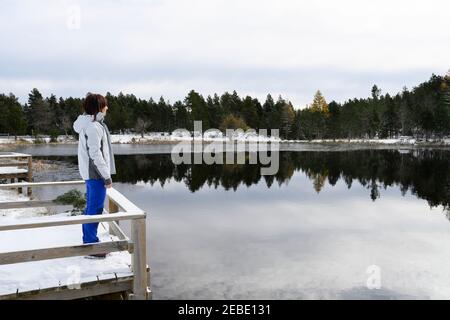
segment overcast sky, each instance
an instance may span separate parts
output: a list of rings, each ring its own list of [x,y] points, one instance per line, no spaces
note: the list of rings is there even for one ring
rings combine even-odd
[[[269,93],[276,97],[280,94],[299,108],[310,102],[316,90],[320,89],[328,100],[344,101],[350,98],[368,96],[372,85],[376,84],[385,92],[396,93],[406,86],[410,88],[428,79],[432,73],[443,75],[450,67],[450,4],[448,0],[408,1],[398,0],[365,1],[357,0],[296,1],[280,0],[159,0],[139,1],[135,0],[59,1],[26,1],[0,0],[0,92],[13,92],[25,103],[29,91],[36,86],[44,95],[71,96],[83,97],[87,91],[102,93],[133,93],[142,98],[163,96],[173,102],[184,97],[189,90],[194,89],[204,95],[236,90],[240,96],[251,95],[263,99]]]

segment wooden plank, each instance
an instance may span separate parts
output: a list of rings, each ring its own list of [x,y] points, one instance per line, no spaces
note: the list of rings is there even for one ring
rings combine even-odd
[[[144,211],[139,208],[118,191],[113,188],[109,188],[111,189],[107,189],[107,194],[111,201],[113,202],[122,209],[127,212],[140,212],[144,213]]]
[[[0,163],[0,167],[13,167],[24,166],[28,166],[28,162],[12,162],[10,163]]]
[[[24,173],[0,173],[0,178],[3,179],[21,178],[27,178],[28,175],[27,172],[22,172]],[[8,184],[0,184],[0,186],[5,186],[16,185],[20,183],[10,183]],[[19,187],[21,186],[17,186],[17,188]],[[5,188],[7,187],[2,187]],[[12,188],[14,187],[9,187]]]
[[[38,219],[44,221],[39,221],[35,220],[32,222],[28,221],[22,221],[18,223],[14,224],[0,224],[0,231],[14,230],[49,227],[68,225],[81,224],[97,222],[104,222],[126,220],[140,219],[145,218],[145,214],[141,213],[128,213],[120,212],[115,214],[86,215],[76,216],[60,217],[56,218]]]
[[[111,234],[117,237],[121,240],[128,240],[128,238],[117,223],[116,221],[111,221],[113,222],[109,222],[110,234]]]
[[[29,183],[33,182],[33,172],[32,161],[32,157],[29,157],[28,160],[28,181]]]
[[[4,154],[0,154],[0,158],[28,158],[32,156],[29,154],[25,154],[21,153],[9,152],[11,153]]]
[[[43,207],[56,206],[61,206],[63,205],[58,203],[53,200],[29,200],[31,201],[26,201],[6,202],[0,202],[0,210],[3,209],[8,209],[27,208]]]
[[[17,192],[20,194],[23,193],[23,188],[17,188]],[[18,182],[22,181],[22,179],[18,178]]]
[[[131,291],[132,287],[132,276],[127,276],[125,277],[119,277],[116,279],[108,279],[97,281],[93,281],[81,283],[80,289],[74,289],[67,285],[59,287],[47,288],[39,290],[35,290],[4,295],[0,295],[0,300],[10,300],[14,299],[27,300],[64,300],[79,299],[113,293]]]
[[[79,245],[48,248],[43,249],[27,250],[3,253],[0,253],[0,265],[46,260],[60,258],[89,255],[103,253],[107,253],[128,250],[128,240],[121,240],[119,241],[103,242]]]
[[[72,290],[68,288],[64,290],[60,289],[52,293],[42,294],[35,296],[30,297],[30,299],[35,300],[69,300],[100,296],[103,295],[131,291],[132,281],[128,276],[127,280],[111,280],[96,282],[92,282],[88,285],[84,285],[79,289],[72,289]]]
[[[29,182],[25,183],[21,182],[22,183],[8,184],[0,184],[0,189],[10,188],[29,187],[38,187],[51,186],[72,185],[80,185],[85,184],[85,181],[81,180],[77,180],[75,181],[68,181],[48,182]]]
[[[147,278],[148,296],[148,300],[152,300],[152,292],[150,288],[151,288],[151,271],[149,266],[147,264],[146,266],[146,274]]]
[[[137,219],[132,222],[132,239],[134,246],[134,251],[132,255],[132,267],[134,276],[133,283],[133,293],[131,298],[137,300],[147,300],[149,297],[149,292],[147,280],[146,248],[146,219]]]
[[[27,181],[30,183],[34,182],[33,181],[33,172],[32,161],[32,157],[29,157],[28,160],[28,168]],[[32,195],[32,189],[31,187],[27,187],[27,196],[31,197]]]
[[[119,226],[119,221],[109,222],[110,230],[110,232],[114,235],[120,237],[118,238],[125,236]],[[111,196],[107,196],[108,200],[108,213],[114,213],[119,212],[119,208],[115,202],[109,197]]]

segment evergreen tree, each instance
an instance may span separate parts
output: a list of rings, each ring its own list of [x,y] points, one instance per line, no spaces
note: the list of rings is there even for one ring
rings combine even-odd
[[[160,127],[159,131],[163,132],[172,131],[174,121],[172,115],[172,109],[170,105],[171,104],[166,103],[166,102],[162,96],[161,96],[159,101],[157,105],[158,111],[159,112],[161,116],[161,120]]]
[[[83,112],[82,107],[82,99],[69,97],[64,100],[60,99],[58,104],[61,109],[63,113],[61,124],[63,130],[66,135],[69,133],[76,134],[73,130],[73,122],[75,121],[79,114]],[[109,107],[109,101],[108,104]]]
[[[327,120],[327,128],[328,126],[327,136],[331,138],[337,138],[341,136],[341,132],[340,125],[341,127],[340,111],[340,107],[338,103],[334,101],[333,101],[328,104],[329,111],[329,116]]]
[[[7,117],[6,116],[8,127],[8,132],[13,134],[16,140],[18,135],[22,135],[26,133],[26,128],[27,126],[22,107],[18,101],[18,100],[14,95],[10,94],[8,98],[9,102],[8,104]]]
[[[279,94],[279,96],[272,111],[270,115],[270,128],[273,129],[281,129],[282,125],[281,117],[283,110],[284,106],[288,103],[284,99]]]
[[[48,112],[49,118],[48,120],[53,128],[58,128],[58,119],[61,115],[59,108],[57,99],[55,95],[51,93],[50,97],[46,98],[45,100],[47,104],[48,108]]]
[[[301,128],[301,121],[300,116],[301,112],[302,111],[299,110],[295,111],[295,115],[292,127],[290,138],[295,140],[302,139]]]
[[[371,92],[372,94],[372,98],[374,101],[378,101],[381,94],[381,89],[379,89],[377,85],[374,85],[372,88]]]
[[[447,80],[445,76],[441,83],[440,90],[440,98],[435,106],[434,113],[435,124],[434,130],[436,135],[440,138],[448,134],[450,127],[450,115],[448,102],[448,98],[449,90]]]
[[[400,128],[400,120],[397,112],[396,111],[394,102],[390,96],[387,93],[384,100],[385,101],[386,109],[382,116],[382,120],[381,127],[382,137],[387,137],[391,138],[395,137],[398,133]]]
[[[28,102],[28,115],[27,119],[29,128],[30,128],[33,135],[43,134],[47,132],[51,126],[51,122],[52,118],[48,103],[42,96],[38,89],[34,88],[29,95]]]
[[[420,124],[422,129],[425,136],[425,139],[427,142],[431,135],[434,125],[434,117],[432,112],[430,109],[426,108],[426,109],[422,111]]]
[[[244,120],[249,127],[256,130],[258,128],[259,124],[259,119],[256,105],[255,104],[255,100],[250,97],[251,96],[246,96],[242,102],[242,109],[241,113]]]
[[[9,130],[7,116],[10,103],[9,97],[4,94],[0,94],[0,133],[8,133],[8,128]]]
[[[13,94],[5,95],[0,93],[0,132],[3,133],[13,134],[17,139],[17,135],[24,134],[26,131],[26,123],[23,112],[22,107],[18,101],[18,100]]]
[[[118,101],[119,97],[122,93],[121,92],[117,98],[108,92],[106,97],[108,104],[108,115],[105,119],[105,121],[112,133],[122,133],[125,128],[123,115],[124,111],[123,111],[121,106]]]
[[[209,117],[207,108],[206,103],[203,97],[199,94],[193,90],[191,90],[185,99],[185,104],[190,113],[191,113],[192,121],[202,121],[202,130],[206,130],[210,128],[209,121]],[[193,122],[191,125],[193,129]]]
[[[371,109],[370,107],[369,125],[367,129],[368,129],[368,134],[369,138],[373,138],[374,137],[378,134],[380,125],[380,119],[377,111],[376,108],[372,107]]]
[[[269,94],[268,94],[264,103],[262,107],[263,109],[263,119],[262,124],[264,129],[268,129],[272,128],[272,125],[274,122],[273,116],[275,111],[275,104],[273,99],[271,95]]]
[[[242,109],[242,101],[236,91],[233,91],[230,101],[230,109],[233,115],[237,116],[238,117],[242,117],[241,111]]]
[[[285,139],[289,139],[291,135],[294,123],[295,117],[295,112],[293,106],[291,102],[287,102],[289,103],[285,103],[282,107],[281,114],[281,121],[280,133],[281,137]]]
[[[181,101],[177,101],[174,105],[175,121],[177,129],[188,129],[189,117],[188,111],[186,107]]]
[[[317,137],[317,130],[314,119],[313,120],[314,113],[308,108],[305,109],[301,110],[300,109],[298,119],[299,117],[299,126],[300,130],[299,135],[300,139],[305,139],[309,140],[313,139]]]
[[[449,70],[444,78],[445,89],[444,96],[444,103],[448,106],[450,106],[450,70]]]
[[[399,103],[400,105],[400,110],[399,114],[400,118],[401,130],[402,135],[412,135],[414,127],[414,110],[412,109],[411,96],[410,92],[409,92],[406,87],[403,90]]]
[[[220,98],[220,104],[224,115],[228,115],[228,114],[232,113],[233,106],[232,95],[227,92],[226,92],[222,94]]]
[[[209,119],[210,126],[213,128],[219,128],[220,125],[223,118],[223,111],[222,107],[220,103],[220,97],[216,94],[215,93],[213,97],[209,96],[208,95],[207,100],[206,102],[208,111]]]
[[[444,78],[441,86],[442,96],[439,102],[435,111],[435,115],[436,123],[435,123],[438,136],[442,138],[444,136],[449,134],[450,130],[450,69],[447,74]]]

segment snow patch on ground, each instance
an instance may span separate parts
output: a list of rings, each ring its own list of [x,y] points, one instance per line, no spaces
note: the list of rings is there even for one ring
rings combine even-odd
[[[18,219],[24,219],[41,216],[47,212],[46,208],[19,208],[21,209],[16,209],[0,210],[0,224],[10,224],[14,223]],[[10,190],[0,189],[0,202],[23,201],[27,201],[31,199],[27,196],[19,193],[15,190]],[[0,230],[0,239],[2,239],[2,233]]]
[[[17,139],[13,136],[1,136],[0,139],[0,144],[8,144],[29,143],[35,143],[40,142],[45,143],[49,143],[52,141],[51,140],[50,136],[39,136],[38,138],[31,136],[18,136]],[[59,135],[56,139],[57,142],[62,143],[76,143],[77,141],[75,137],[71,136]]]

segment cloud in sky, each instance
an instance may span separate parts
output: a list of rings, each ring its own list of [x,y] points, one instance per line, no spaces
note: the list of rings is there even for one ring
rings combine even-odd
[[[450,66],[450,21],[447,16],[450,9],[449,1],[360,1],[356,0],[326,1],[211,0],[95,1],[24,1],[0,0],[0,30],[2,37],[2,49],[0,53],[0,92],[15,92],[24,102],[31,87],[37,87],[45,94],[53,93],[59,96],[82,96],[88,91],[133,93],[143,98],[164,96],[172,101],[183,98],[191,88],[205,95],[235,90],[241,95],[250,94],[262,99],[269,93],[275,96],[280,94],[300,107],[311,101],[315,90],[321,89],[328,100],[342,101],[350,98],[368,96],[374,82],[386,92],[397,93],[404,86],[412,87],[428,79],[432,73],[443,74]]]

